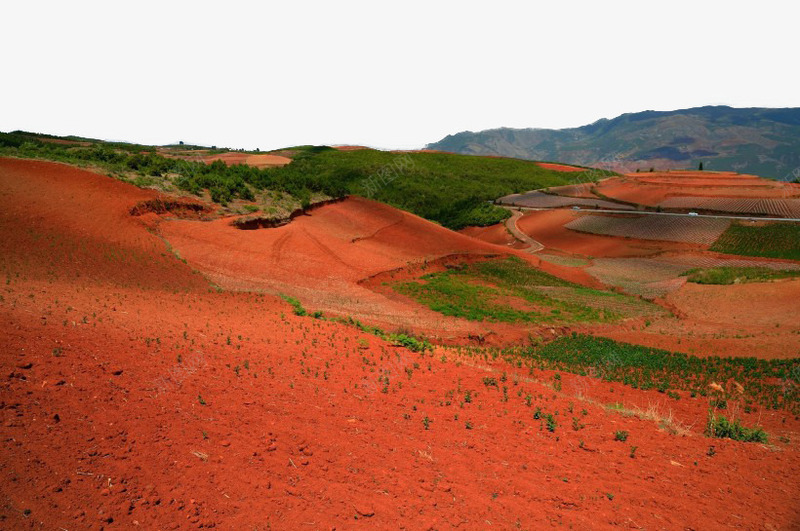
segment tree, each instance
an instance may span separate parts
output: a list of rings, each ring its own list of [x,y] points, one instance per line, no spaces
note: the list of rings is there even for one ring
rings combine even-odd
[[[704,167],[703,168],[703,164],[702,160],[699,164],[698,170],[701,171],[703,171]]]

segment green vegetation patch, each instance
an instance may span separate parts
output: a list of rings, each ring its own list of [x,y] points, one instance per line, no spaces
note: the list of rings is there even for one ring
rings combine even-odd
[[[512,349],[506,349],[503,355],[520,356],[529,359],[534,366],[545,369],[571,372],[583,375],[591,374],[607,381],[621,382],[632,387],[646,390],[655,389],[664,392],[669,389],[682,390],[705,396],[712,382],[725,382],[732,379],[744,386],[747,397],[769,407],[798,410],[800,395],[800,359],[767,360],[754,358],[740,358],[700,357],[614,341],[610,339],[578,334],[558,338],[544,346]]]
[[[717,267],[706,269],[693,269],[686,272],[687,280],[694,283],[703,284],[726,285],[753,282],[766,282],[772,280],[800,277],[800,270],[778,270],[762,267]]]
[[[625,296],[585,288],[558,278],[533,267],[523,260],[515,257],[481,262],[426,275],[417,281],[395,283],[393,287],[396,291],[412,298],[434,310],[445,315],[477,321],[541,323],[606,322],[622,318],[626,315],[617,309],[612,309],[609,305],[619,306],[619,301]],[[556,292],[546,291],[554,288],[562,288]],[[570,297],[565,296],[565,291],[569,291]]]
[[[774,223],[766,225],[753,225],[735,224],[730,226],[711,247],[712,251],[729,254],[800,260],[800,223]]]
[[[739,423],[738,419],[731,421],[721,415],[717,415],[712,411],[709,412],[705,434],[710,437],[723,438],[727,438],[743,442],[753,442],[768,443],[768,435],[761,427],[751,428],[745,427]]]

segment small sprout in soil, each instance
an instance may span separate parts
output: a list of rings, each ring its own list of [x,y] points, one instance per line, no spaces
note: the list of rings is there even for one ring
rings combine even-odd
[[[619,430],[615,432],[615,441],[619,441],[624,442],[626,441],[629,435],[630,434],[626,431],[621,431]]]

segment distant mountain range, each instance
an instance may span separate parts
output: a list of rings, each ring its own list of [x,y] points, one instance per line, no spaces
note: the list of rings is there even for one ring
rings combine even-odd
[[[624,171],[646,170],[652,167],[657,169],[698,168],[702,161],[705,170],[729,170],[783,180],[793,180],[800,177],[800,108],[735,108],[724,106],[708,106],[674,111],[649,111],[625,114],[612,119],[602,119],[590,125],[567,129],[517,129],[505,128],[454,134],[425,147],[429,149],[467,154],[504,156],[534,160],[560,162]]]

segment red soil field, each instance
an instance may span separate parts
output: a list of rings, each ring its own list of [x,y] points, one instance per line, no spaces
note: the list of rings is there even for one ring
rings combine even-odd
[[[266,154],[252,154],[233,152],[230,152],[221,154],[204,156],[203,160],[207,165],[217,160],[221,160],[228,165],[243,164],[259,168],[278,167],[283,166],[291,162],[290,158],[282,156]]]
[[[582,256],[605,257],[621,257],[644,256],[655,254],[668,250],[699,250],[703,246],[673,242],[656,242],[643,240],[625,239],[616,237],[585,234],[567,229],[564,225],[574,220],[580,215],[570,210],[528,211],[517,223],[518,227],[531,237],[543,244],[546,248]]]
[[[563,164],[542,162],[537,162],[538,165],[543,168],[563,172],[582,172],[587,169]]]
[[[800,323],[786,317],[800,298],[800,280],[788,280],[769,283],[756,283],[726,286],[702,285],[687,283],[678,290],[667,295],[665,303],[683,316],[682,320],[666,319],[657,319],[645,330],[618,330],[599,334],[614,339],[701,356],[711,355],[784,359],[800,357]]]
[[[334,148],[340,151],[353,151],[357,150],[372,149],[365,146],[351,145],[339,145],[335,146],[331,146]]]
[[[522,249],[528,246],[512,236],[505,227],[504,223],[499,223],[486,227],[467,227],[459,231],[462,234],[478,240],[497,245],[508,246],[517,249]]]
[[[244,231],[234,228],[228,218],[209,222],[180,220],[161,223],[160,230],[178,254],[224,289],[292,295],[302,301],[308,308],[354,318],[393,329],[400,327],[412,328],[443,340],[450,340],[485,332],[487,325],[446,318],[420,305],[390,299],[362,285],[361,281],[383,272],[402,269],[410,262],[432,262],[444,257],[474,255],[493,256],[516,252],[512,248],[490,244],[449,230],[414,215],[368,199],[355,197],[312,211],[277,229]],[[516,254],[549,272],[585,285],[596,285],[596,281],[583,272],[544,263],[526,253]]]
[[[214,233],[207,254],[222,252],[217,242],[234,244],[223,222],[201,223],[129,216],[130,209],[153,193],[60,164],[0,159],[0,281],[0,337],[4,346],[0,359],[0,527],[10,529],[170,529],[193,528],[244,529],[473,529],[610,528],[715,529],[727,527],[791,529],[799,523],[800,461],[795,440],[800,421],[784,411],[756,410],[739,414],[748,426],[759,422],[771,433],[770,446],[702,437],[707,400],[683,395],[680,400],[586,377],[563,375],[563,390],[552,390],[553,373],[520,369],[499,359],[489,362],[440,347],[433,355],[413,353],[339,323],[292,315],[290,306],[272,295],[218,291],[173,254],[151,227],[180,236],[193,256],[204,257],[199,242]],[[282,245],[263,236],[234,229],[251,244],[277,247],[278,260],[313,242],[318,223],[330,230],[322,243],[346,264],[330,262],[329,280],[374,266],[349,263],[337,250],[353,248],[354,256],[396,261],[366,214],[370,202],[350,201],[323,208],[288,225],[302,227]],[[509,399],[483,384],[483,377],[508,375]],[[557,414],[557,430],[551,434],[532,414],[533,407]],[[659,416],[624,415],[601,405],[609,403],[655,411]],[[319,266],[294,253],[297,277]],[[242,270],[243,282],[261,282],[257,267]],[[401,221],[391,230],[422,228],[415,219]],[[492,246],[477,242],[465,248],[474,254]],[[434,239],[454,243],[470,239],[457,235]],[[677,434],[659,428],[659,417],[678,430]],[[630,433],[625,443],[613,439],[620,429]],[[405,236],[405,245],[434,245]],[[365,243],[345,241],[353,234],[367,237]],[[577,431],[569,427],[573,416],[580,420]],[[190,239],[186,226],[201,232]],[[242,246],[230,252],[236,262]]]
[[[474,253],[492,255],[503,253],[503,248],[483,243],[448,230],[413,215],[367,199],[354,198],[314,210],[284,226],[267,230],[240,230],[232,226],[230,218],[208,222],[171,221],[162,223],[160,229],[178,253],[224,289],[286,294],[299,298],[309,309],[329,312],[396,327],[421,324],[423,329],[441,337],[475,332],[475,325],[446,319],[424,307],[409,308],[404,304],[397,304],[358,284],[361,280],[384,271],[402,268],[411,260],[432,261],[447,255]]]
[[[603,180],[598,185],[598,191],[605,196],[615,199],[650,206],[654,206],[671,197],[678,196],[749,198],[765,198],[782,199],[800,196],[800,185],[769,180],[750,175],[725,172],[673,171],[663,172],[630,173],[620,177]]]

